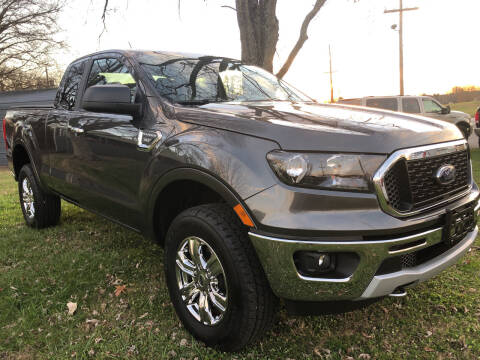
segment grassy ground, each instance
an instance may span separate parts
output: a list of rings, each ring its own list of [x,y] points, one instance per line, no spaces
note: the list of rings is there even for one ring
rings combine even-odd
[[[476,111],[480,106],[480,101],[472,101],[470,102],[463,102],[454,104],[450,104],[452,110],[455,110],[464,112],[471,115],[472,117],[474,116]]]
[[[387,298],[367,308],[346,314],[317,317],[287,317],[283,310],[278,315],[278,323],[261,341],[241,353],[232,355],[217,352],[194,340],[181,326],[169,301],[162,266],[162,250],[156,245],[127,230],[68,204],[62,204],[62,218],[59,227],[40,231],[25,227],[17,199],[16,184],[6,171],[0,171],[0,359],[138,358],[143,359],[306,359],[399,359],[412,358],[439,359],[454,358],[471,359],[480,358],[480,248],[477,243],[471,252],[456,265],[436,278],[410,291],[407,297],[399,299]],[[480,181],[480,151],[473,153],[476,179]],[[67,315],[67,302],[77,302],[78,308],[74,315]],[[115,296],[115,289],[124,284],[126,290]]]

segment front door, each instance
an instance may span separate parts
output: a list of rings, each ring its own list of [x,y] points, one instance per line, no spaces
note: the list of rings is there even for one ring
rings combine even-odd
[[[139,190],[143,172],[150,158],[150,153],[139,149],[138,141],[142,119],[135,119],[129,115],[91,112],[80,109],[71,113],[69,121],[69,136],[72,146],[71,167],[75,169],[75,174],[83,193],[83,198],[78,200],[81,205],[137,229],[142,223],[142,210],[139,201]],[[121,59],[114,57],[98,58],[93,60],[90,73],[87,79],[86,88],[95,85],[105,85],[115,83],[119,83],[129,86],[131,90],[131,102],[140,101],[145,98],[138,93],[136,83],[128,65]]]

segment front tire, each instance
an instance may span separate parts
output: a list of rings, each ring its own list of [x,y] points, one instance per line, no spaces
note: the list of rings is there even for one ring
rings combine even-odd
[[[58,196],[46,193],[41,188],[35,176],[30,164],[26,164],[20,170],[18,178],[18,187],[20,203],[24,218],[28,226],[39,229],[51,226],[57,225],[60,219],[61,205],[60,199]]]
[[[241,224],[230,207],[222,204],[200,205],[186,210],[176,217],[168,231],[165,246],[165,268],[167,283],[171,299],[178,315],[185,327],[194,337],[210,346],[214,346],[223,351],[238,351],[250,342],[259,338],[272,324],[275,312],[277,301],[271,290],[255,252]]]

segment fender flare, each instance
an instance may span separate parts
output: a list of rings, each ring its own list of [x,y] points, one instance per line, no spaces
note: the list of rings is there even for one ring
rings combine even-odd
[[[216,176],[202,169],[190,167],[184,167],[171,170],[162,176],[160,178],[155,184],[148,198],[147,211],[149,221],[148,222],[148,229],[154,229],[153,228],[153,216],[157,200],[159,195],[167,186],[176,181],[185,180],[194,181],[206,186],[220,195],[232,208],[240,203],[250,217],[256,228],[257,225],[255,219],[247,206],[237,193],[227,184]],[[148,234],[153,236],[152,230],[148,230]]]
[[[460,130],[460,127],[465,127],[469,133],[469,136],[472,132],[472,128],[471,124],[464,120],[461,120],[455,123],[455,124]]]
[[[21,139],[17,139],[13,144],[12,149],[12,162],[14,165],[14,157],[15,147],[20,146],[24,148],[30,161],[33,171],[37,179],[43,190],[45,189],[40,179],[39,173],[37,169],[37,165],[35,163],[34,158],[32,155],[32,151],[29,145],[26,143]],[[14,167],[15,180],[18,181],[18,177],[16,173],[15,174],[15,169]]]

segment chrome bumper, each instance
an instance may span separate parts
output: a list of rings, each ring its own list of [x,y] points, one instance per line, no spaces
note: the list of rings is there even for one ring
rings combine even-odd
[[[423,249],[442,242],[442,228],[438,228],[413,235],[394,239],[373,241],[302,241],[276,238],[253,233],[248,233],[255,248],[274,293],[279,297],[291,300],[306,301],[357,300],[379,297],[390,294],[398,287],[427,280],[454,263],[471,247],[478,233],[477,226],[466,237],[453,247],[436,257],[424,263],[411,268],[383,275],[375,275],[380,266],[385,259]],[[309,278],[299,274],[293,260],[293,254],[299,250],[309,251],[332,252],[348,252],[355,253],[361,258],[358,265],[351,275],[345,278]]]
[[[361,296],[362,299],[372,298],[384,296],[392,293],[397,288],[406,284],[415,284],[428,280],[436,275],[446,268],[456,263],[470,248],[475,240],[478,233],[478,226],[473,231],[468,234],[465,238],[456,245],[439,256],[418,266],[389,274],[374,276],[368,287]]]

